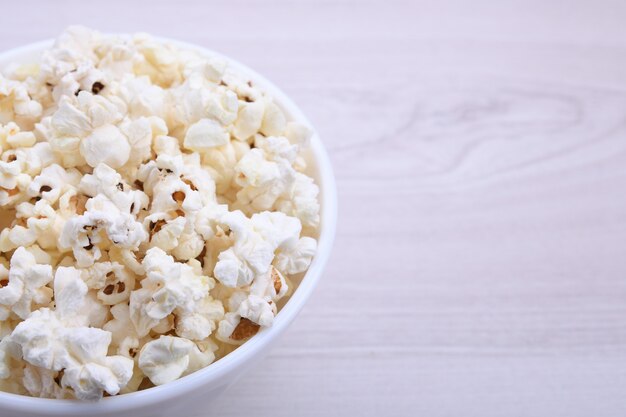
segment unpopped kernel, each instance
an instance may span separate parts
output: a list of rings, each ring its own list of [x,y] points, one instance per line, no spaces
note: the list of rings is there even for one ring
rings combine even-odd
[[[141,34],[130,37],[109,37],[83,27],[70,27],[36,63],[13,63],[0,78],[0,208],[5,226],[0,232],[0,390],[37,397],[91,400],[167,383],[204,367],[266,327],[271,326],[279,306],[293,292],[291,282],[308,269],[316,251],[319,216],[318,187],[307,173],[303,153],[311,134],[310,128],[289,120],[274,99],[219,58],[184,51]]]

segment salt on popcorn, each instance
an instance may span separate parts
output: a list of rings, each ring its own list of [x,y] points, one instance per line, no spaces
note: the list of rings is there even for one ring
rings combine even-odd
[[[0,208],[8,226],[0,230],[0,390],[37,397],[94,400],[169,382],[209,365],[232,346],[240,345],[273,322],[280,304],[293,290],[291,282],[307,270],[316,252],[319,217],[318,186],[305,172],[306,163],[301,154],[312,132],[307,127],[289,120],[274,99],[229,68],[226,61],[180,50],[143,35],[121,39],[79,27],[71,27],[62,34],[36,65],[13,65],[0,78]]]

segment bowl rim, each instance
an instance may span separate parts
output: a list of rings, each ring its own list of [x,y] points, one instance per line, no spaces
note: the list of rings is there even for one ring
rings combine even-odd
[[[195,51],[204,57],[215,57],[227,60],[228,66],[249,78],[263,90],[271,95],[283,110],[287,113],[288,119],[302,122],[314,130],[308,147],[312,152],[317,171],[314,176],[320,189],[321,218],[317,253],[298,287],[277,315],[272,326],[263,330],[232,352],[206,367],[172,382],[140,391],[108,397],[96,402],[85,402],[74,400],[48,399],[9,393],[0,391],[0,409],[22,412],[39,413],[43,415],[83,415],[87,413],[107,413],[127,411],[157,404],[186,394],[204,385],[208,385],[233,372],[259,354],[288,327],[307,301],[318,282],[330,256],[336,232],[337,216],[337,189],[331,162],[322,141],[310,122],[300,109],[280,88],[260,74],[237,60],[208,48],[195,44],[164,37],[149,35],[154,39],[183,49]],[[0,67],[3,68],[21,58],[39,53],[53,45],[53,38],[28,44],[0,52]],[[106,33],[105,36],[130,37],[128,34]]]

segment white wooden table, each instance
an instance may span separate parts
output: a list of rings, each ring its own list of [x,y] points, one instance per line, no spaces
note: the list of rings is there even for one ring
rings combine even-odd
[[[79,22],[106,31],[146,31],[202,44],[246,62],[285,89],[307,112],[328,146],[335,166],[340,196],[340,223],[334,256],[314,297],[269,358],[224,396],[211,413],[200,409],[196,416],[383,416],[626,416],[626,19],[625,2],[467,1],[260,1],[242,0],[214,2],[183,0],[46,2],[42,0],[5,3],[0,45],[2,49],[56,35],[66,25]]]

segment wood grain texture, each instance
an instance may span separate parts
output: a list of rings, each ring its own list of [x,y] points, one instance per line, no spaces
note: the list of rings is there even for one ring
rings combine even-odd
[[[6,48],[56,35],[68,23],[82,23],[106,31],[145,31],[198,43],[232,56],[260,71],[290,94],[313,120],[334,160],[340,195],[340,219],[336,248],[326,274],[313,298],[270,356],[228,392],[212,411],[200,410],[193,416],[379,416],[622,416],[626,414],[626,24],[625,2],[459,1],[220,1],[166,1],[48,2],[40,1],[13,2],[0,31],[0,47]]]

